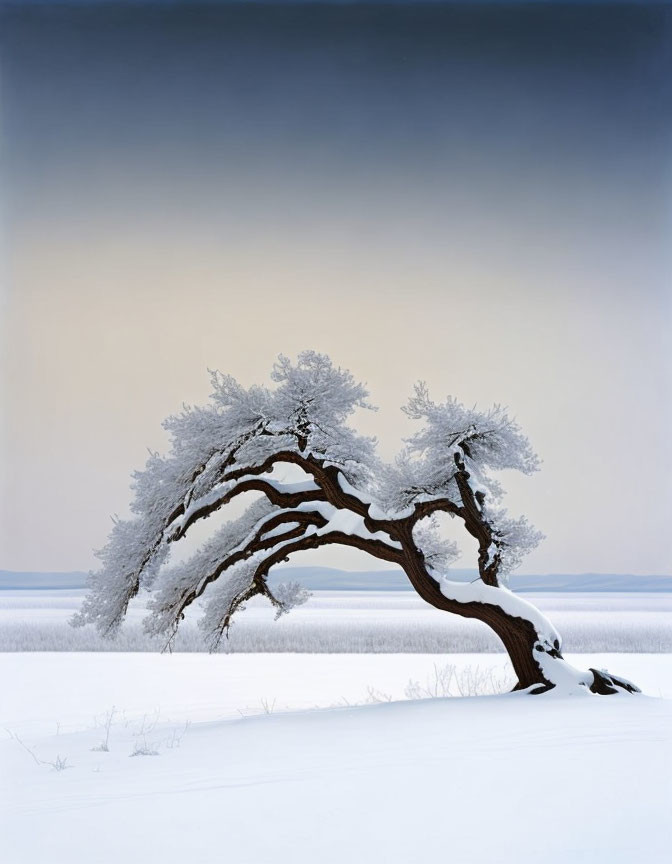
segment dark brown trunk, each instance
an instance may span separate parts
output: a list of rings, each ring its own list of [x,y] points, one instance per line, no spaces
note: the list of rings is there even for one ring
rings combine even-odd
[[[452,600],[443,594],[437,581],[428,574],[419,555],[408,556],[403,566],[413,587],[424,600],[436,608],[465,617],[481,621],[490,627],[500,639],[512,663],[517,678],[516,691],[532,687],[538,688],[537,692],[542,692],[553,686],[545,677],[539,665],[535,660],[535,646],[539,638],[532,624],[523,618],[510,616],[499,607],[479,602],[471,602],[465,603]],[[561,656],[557,650],[552,649],[557,657]]]
[[[490,625],[502,642],[509,656],[517,678],[517,683],[513,690],[521,690],[532,688],[531,693],[539,693],[544,692],[554,686],[544,676],[541,668],[535,658],[535,653],[545,652],[561,660],[561,653],[556,649],[551,647],[550,652],[540,647],[535,647],[538,643],[538,637],[532,625],[523,618],[512,618],[508,616],[504,616],[501,623]]]
[[[544,693],[557,686],[545,676],[540,660],[544,661],[545,668],[552,669],[555,662],[566,673],[567,667],[557,641],[551,645],[541,639],[532,622],[523,617],[511,615],[499,606],[482,602],[462,602],[445,597],[440,588],[439,583],[428,574],[420,552],[415,554],[407,554],[402,564],[412,585],[422,598],[436,608],[485,623],[494,631],[501,641],[511,661],[517,680],[514,691],[526,691],[534,695]],[[576,681],[597,695],[609,695],[624,691],[631,693],[641,692],[634,684],[622,678],[591,668],[583,679]],[[406,546],[410,538],[404,538]],[[580,679],[582,674],[575,670]]]

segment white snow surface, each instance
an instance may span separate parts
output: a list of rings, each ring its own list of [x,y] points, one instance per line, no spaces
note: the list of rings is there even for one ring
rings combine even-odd
[[[20,864],[139,861],[203,864],[224,859],[241,864],[396,862],[448,859],[463,864],[645,862],[668,862],[672,788],[672,657],[668,655],[578,655],[570,658],[576,667],[608,667],[640,684],[650,696],[572,698],[515,695],[402,701],[348,708],[345,703],[365,700],[367,685],[399,698],[409,678],[426,681],[437,663],[504,665],[504,657],[413,655],[213,655],[37,654],[0,654],[3,689],[0,724],[7,731],[0,739],[0,825],[3,863]],[[37,764],[10,732],[48,764],[59,756],[72,766],[59,772],[47,764]],[[116,710],[109,734],[109,752],[94,750],[105,737],[104,718],[114,704]],[[158,755],[128,757],[139,747]]]

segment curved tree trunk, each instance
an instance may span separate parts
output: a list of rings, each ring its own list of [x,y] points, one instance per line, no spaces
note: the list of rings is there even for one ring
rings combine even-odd
[[[402,565],[412,585],[422,598],[436,608],[465,617],[481,621],[492,629],[501,641],[511,661],[517,680],[514,691],[525,691],[532,694],[541,694],[557,687],[568,693],[590,692],[605,695],[626,691],[631,693],[640,691],[635,685],[628,681],[595,669],[584,672],[571,666],[561,654],[561,637],[547,618],[532,604],[504,587],[486,585],[479,579],[472,583],[460,583],[448,580],[440,574],[428,570],[418,550],[413,548],[412,537],[407,537],[404,545],[406,553]]]
[[[620,691],[639,692],[638,688],[627,680],[593,669],[584,672],[572,666],[564,658],[561,651],[561,640],[558,633],[536,608],[504,587],[491,589],[503,594],[502,601],[506,603],[507,610],[491,602],[466,600],[470,586],[443,581],[443,592],[439,583],[431,579],[438,590],[419,591],[422,597],[437,608],[483,622],[493,630],[503,644],[518,679],[513,691],[526,691],[532,694],[540,694],[557,687],[569,694],[588,690],[594,694],[609,695]],[[450,593],[449,585],[460,598],[446,596],[445,591]],[[519,607],[520,614],[511,614],[515,607]]]

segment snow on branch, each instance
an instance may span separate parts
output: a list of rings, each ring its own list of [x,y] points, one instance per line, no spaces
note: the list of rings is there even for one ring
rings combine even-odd
[[[185,609],[201,596],[211,583],[221,578],[222,583],[230,583],[232,587],[224,590],[239,594],[235,586],[251,572],[248,565],[256,567],[280,548],[292,540],[303,535],[307,528],[321,527],[326,521],[319,513],[309,511],[298,513],[292,509],[283,510],[265,499],[260,499],[251,505],[239,519],[225,524],[185,562],[165,569],[162,573],[148,606],[150,613],[144,623],[146,632],[153,634],[169,634],[171,638],[183,617]],[[262,584],[258,584],[258,593],[264,593]]]
[[[191,525],[215,512],[239,495],[249,492],[262,492],[270,502],[278,506],[295,506],[303,502],[322,500],[324,496],[319,486],[312,480],[300,483],[284,484],[270,477],[256,474],[244,474],[241,477],[223,482],[198,499],[194,499],[181,515],[171,524],[167,538],[169,542],[174,542],[184,537]],[[269,459],[262,467],[268,467],[273,460]]]

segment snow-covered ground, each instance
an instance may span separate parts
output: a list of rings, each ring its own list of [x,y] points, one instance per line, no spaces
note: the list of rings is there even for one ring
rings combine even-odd
[[[237,655],[82,653],[7,653],[0,655],[2,798],[0,812],[3,863],[12,864],[105,864],[118,861],[260,864],[315,862],[407,862],[448,858],[461,864],[520,862],[619,862],[655,864],[669,861],[672,788],[672,655],[573,656],[575,665],[607,667],[639,683],[649,695],[575,698],[511,696],[404,701],[410,678],[431,691],[439,667],[453,662],[458,683],[503,681],[507,667],[502,655]],[[355,703],[390,697],[404,700],[353,707]],[[105,718],[111,718],[107,752],[97,749],[106,738]]]
[[[428,605],[412,591],[316,591],[308,602],[274,623],[274,610],[263,599],[256,599],[237,618],[229,640],[224,642],[223,650],[241,652],[388,652],[393,653],[496,652],[502,649],[492,632],[482,623],[451,616]],[[546,613],[563,636],[565,650],[577,652],[672,652],[672,593],[593,593],[530,594],[529,599]],[[119,638],[114,642],[102,640],[92,628],[72,629],[67,621],[82,603],[83,591],[48,590],[20,591],[0,590],[0,651],[110,651],[155,651],[163,646],[143,633],[140,621],[146,612],[142,600],[132,605]],[[194,620],[200,613],[192,608],[174,647],[179,651],[203,651],[205,646]]]

